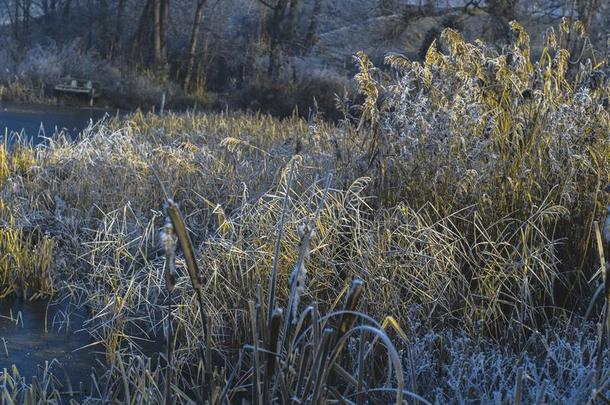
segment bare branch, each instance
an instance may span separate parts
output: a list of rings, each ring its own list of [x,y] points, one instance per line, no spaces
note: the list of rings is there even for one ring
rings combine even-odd
[[[260,3],[273,10],[275,10],[277,8],[277,4],[274,6],[273,6],[265,1],[266,0],[258,0]]]

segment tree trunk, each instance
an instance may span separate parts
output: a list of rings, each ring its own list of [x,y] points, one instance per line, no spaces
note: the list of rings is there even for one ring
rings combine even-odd
[[[112,46],[110,54],[111,59],[120,54],[122,46],[123,22],[123,18],[124,12],[126,5],[126,0],[119,0],[117,11],[115,33],[114,33]]]
[[[15,0],[15,5],[14,24],[14,31],[15,37],[17,44],[21,44],[21,38],[19,24],[20,17],[19,16],[19,0]]]
[[[112,44],[110,38],[109,15],[109,6],[107,0],[99,0],[98,11],[98,20],[101,24],[100,37],[102,45],[100,46],[103,56],[106,58],[110,58],[112,48]]]
[[[169,23],[169,0],[161,0],[160,15],[160,47],[161,65],[164,70],[167,68],[168,55],[167,54],[167,34]]]
[[[143,43],[144,33],[148,27],[148,23],[150,20],[151,9],[153,6],[153,0],[147,0],[139,20],[138,27],[134,37],[132,45],[131,54],[133,59],[138,59],[143,56],[142,51],[143,48],[149,49],[149,47],[143,47]]]
[[[153,38],[153,43],[154,59],[155,65],[159,66],[161,62],[161,4],[161,0],[153,0],[153,29],[154,33]]]
[[[24,0],[23,3],[23,34],[24,38],[30,31],[29,27],[31,16],[31,5],[32,1],[30,0]]]
[[[267,21],[267,29],[269,45],[269,53],[268,76],[274,78],[279,74],[280,60],[280,39],[284,17],[285,9],[287,5],[287,0],[280,0],[273,9],[273,13],[269,21]]]
[[[318,40],[317,26],[318,28],[318,20],[321,10],[322,0],[315,0],[314,5],[310,19],[309,27],[308,28],[304,43],[303,55],[307,55],[315,45]]]
[[[195,16],[192,27],[190,41],[190,48],[189,57],[187,65],[187,69],[184,82],[184,90],[188,91],[194,67],[196,54],[197,45],[197,41],[200,27],[203,16],[203,8],[206,0],[198,0],[195,13]]]
[[[274,78],[278,76],[280,72],[282,64],[282,56],[284,49],[288,49],[295,36],[297,26],[296,21],[296,14],[299,0],[279,0],[277,4],[272,9],[272,15],[268,19],[266,23],[266,30],[269,47],[269,53],[268,76]]]

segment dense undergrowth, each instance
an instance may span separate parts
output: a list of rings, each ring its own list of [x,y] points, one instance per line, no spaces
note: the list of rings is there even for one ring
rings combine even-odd
[[[357,55],[360,72],[356,78],[365,99],[355,119],[352,106],[338,105],[345,118],[335,126],[316,118],[279,120],[262,115],[224,114],[134,115],[122,121],[107,120],[88,127],[76,143],[59,137],[36,150],[21,144],[2,152],[0,170],[3,256],[0,260],[1,292],[69,297],[88,307],[92,315],[86,330],[106,348],[108,369],[95,377],[95,388],[82,401],[122,399],[145,403],[164,403],[171,380],[171,402],[240,400],[316,403],[337,400],[353,403],[393,401],[404,389],[404,399],[437,402],[584,402],[609,396],[610,361],[594,319],[600,318],[602,302],[593,303],[591,320],[583,316],[599,283],[600,260],[594,244],[594,222],[603,220],[609,196],[602,191],[610,180],[610,116],[607,56],[593,52],[580,25],[564,21],[558,32],[547,32],[547,46],[539,62],[530,59],[527,33],[513,23],[514,45],[500,54],[481,43],[467,44],[456,31],[446,30],[428,52],[424,63],[413,63],[397,55],[390,56],[391,74],[375,68],[364,54]],[[191,266],[178,249],[175,280],[172,276],[175,222],[165,223],[167,199],[176,201],[185,217],[202,280],[200,301]],[[171,374],[136,352],[137,338],[172,335]],[[53,395],[53,386],[23,386],[17,372],[3,372],[3,393],[18,400]],[[21,262],[24,249],[31,249],[45,261]]]

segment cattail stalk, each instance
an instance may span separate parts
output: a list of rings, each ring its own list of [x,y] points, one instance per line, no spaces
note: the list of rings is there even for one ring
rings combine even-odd
[[[167,310],[168,316],[167,339],[167,361],[166,390],[166,405],[171,403],[172,364],[173,342],[172,319],[172,306],[173,292],[175,288],[176,282],[175,251],[176,247],[176,238],[173,226],[170,219],[166,218],[165,224],[160,234],[160,241],[165,254],[166,263],[165,264],[165,276],[166,286],[168,293],[168,299]]]
[[[284,326],[279,349],[280,353],[285,348],[286,342],[289,342],[289,329],[298,310],[298,303],[301,295],[304,290],[304,279],[306,270],[305,265],[305,261],[309,255],[309,248],[310,240],[314,233],[314,226],[326,201],[332,179],[332,175],[329,174],[326,181],[324,191],[315,213],[304,226],[300,231],[301,235],[299,246],[299,253],[293,271],[290,282],[290,293],[287,314],[284,321]],[[275,395],[277,384],[277,379],[273,386],[271,400]],[[284,362],[283,372],[287,372],[288,362]],[[286,348],[287,352],[290,352],[290,348]]]
[[[203,300],[203,286],[198,265],[196,259],[191,238],[188,232],[182,215],[176,203],[172,199],[167,200],[166,210],[170,219],[184,255],[191,283],[196,293],[198,301],[202,325],[204,340],[201,356],[203,361],[205,374],[209,376],[211,369],[209,350],[211,340],[209,335],[207,315],[206,316]]]

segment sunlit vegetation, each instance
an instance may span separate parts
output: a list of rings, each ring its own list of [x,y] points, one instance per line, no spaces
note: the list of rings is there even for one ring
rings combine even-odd
[[[45,147],[4,149],[0,163],[2,191],[2,252],[13,252],[0,260],[4,294],[19,294],[23,289],[72,299],[89,308],[88,333],[106,349],[105,367],[94,373],[90,390],[75,395],[81,402],[176,403],[238,403],[243,397],[258,403],[361,403],[441,402],[578,403],[608,399],[610,372],[603,322],[604,297],[592,302],[593,293],[602,282],[602,267],[595,237],[596,222],[603,220],[610,197],[603,190],[610,181],[610,116],[607,56],[593,50],[581,25],[564,20],[557,32],[550,30],[540,59],[532,60],[527,32],[512,22],[513,44],[501,54],[482,43],[466,43],[458,32],[448,29],[430,46],[424,62],[413,62],[400,55],[389,55],[387,69],[376,68],[364,53],[359,54],[356,80],[364,100],[357,109],[338,100],[344,119],[332,125],[318,117],[278,119],[256,114],[135,114],[123,120],[109,119],[88,127],[76,142],[57,137]],[[2,395],[15,401],[57,396],[63,390],[45,373],[47,384],[17,384],[18,371],[3,371]],[[159,363],[140,353],[141,339],[166,339]]]

